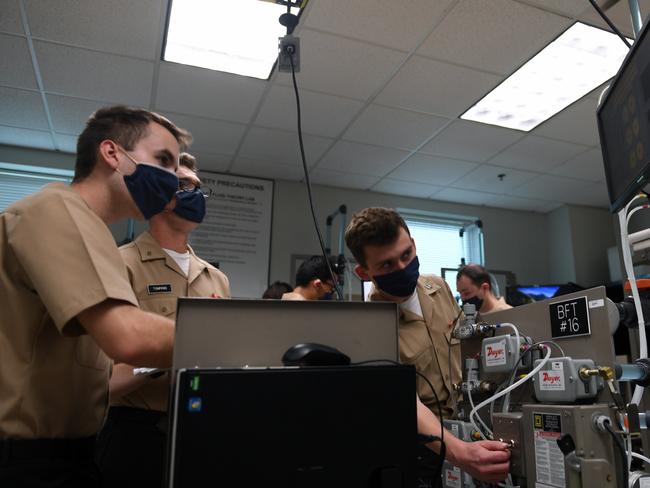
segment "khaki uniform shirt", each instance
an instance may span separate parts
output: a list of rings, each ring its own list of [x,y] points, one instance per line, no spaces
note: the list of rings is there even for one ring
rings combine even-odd
[[[500,296],[497,300],[496,304],[492,309],[487,312],[482,313],[481,315],[485,315],[489,313],[501,311],[513,308],[511,305],[507,304],[504,298]]]
[[[162,315],[174,320],[176,316],[177,297],[201,297],[226,298],[230,297],[229,282],[225,275],[213,266],[196,256],[190,247],[190,257],[189,276],[185,275],[173,258],[167,254],[148,232],[144,232],[134,241],[119,248],[127,268],[129,280],[142,310]],[[146,384],[137,390],[116,400],[111,404],[160,411],[167,411],[169,388],[169,375],[164,375],[158,378],[149,380]]]
[[[460,341],[451,337],[452,324],[458,316],[460,309],[445,281],[437,276],[429,275],[420,275],[416,289],[422,311],[423,317],[400,307],[399,336],[400,359],[402,363],[415,365],[416,370],[428,378],[435,390],[442,409],[443,419],[454,416],[453,383],[460,383],[462,377],[461,368]],[[428,384],[418,376],[417,381],[417,392],[420,399],[435,415],[439,417],[439,408]],[[371,300],[381,300],[380,296],[376,292],[371,295]]]
[[[304,296],[298,293],[294,292],[287,292],[289,293],[284,293],[281,298],[281,300],[298,301],[308,300],[304,297]]]
[[[109,229],[74,190],[62,184],[52,184],[35,194],[17,202],[0,214],[0,438],[76,438],[94,435],[101,429],[108,403],[108,383],[111,362],[76,319],[81,312],[108,299],[122,300],[137,306],[137,301],[129,284],[127,273]]]

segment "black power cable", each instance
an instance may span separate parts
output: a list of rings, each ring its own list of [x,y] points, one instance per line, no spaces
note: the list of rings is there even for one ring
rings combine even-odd
[[[293,85],[296,99],[297,111],[297,124],[300,150],[310,208],[313,221],[322,253],[328,268],[337,296],[338,300],[343,300],[343,293],[339,286],[338,281],[334,273],[328,256],[325,247],[321,232],[317,220],[314,208],[311,186],[308,168],[306,162],[301,124],[301,116],[300,99],[296,79],[294,62],[293,57],[295,53],[293,46],[290,45],[285,48],[290,61]]]
[[[627,487],[629,484],[629,475],[627,461],[627,452],[623,443],[622,437],[613,430],[609,421],[603,423],[604,427],[612,437],[616,446],[621,457],[621,464],[623,467],[622,475],[623,477],[623,482],[622,486]]]
[[[633,48],[627,39],[615,25],[607,16],[600,6],[599,6],[595,0],[588,0],[589,2],[597,12],[599,15],[607,24],[618,36],[625,44],[629,49]]]

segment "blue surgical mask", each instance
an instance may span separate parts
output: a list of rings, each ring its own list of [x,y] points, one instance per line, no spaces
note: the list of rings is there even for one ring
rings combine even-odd
[[[415,290],[419,276],[419,261],[417,255],[405,268],[387,274],[375,276],[373,278],[378,288],[385,293],[395,297],[407,297],[413,294]]]
[[[203,193],[198,188],[191,191],[180,191],[176,193],[176,205],[172,211],[182,218],[197,223],[201,223],[205,217],[206,211],[206,199]]]
[[[125,150],[121,151],[136,165],[136,169],[132,174],[123,176],[127,188],[138,208],[146,220],[149,220],[152,216],[162,212],[178,190],[179,184],[178,177],[173,173],[153,164],[135,161]]]
[[[479,296],[475,296],[468,299],[462,301],[462,305],[468,304],[472,304],[474,305],[477,312],[481,310],[480,309],[484,301],[484,300],[478,297]]]

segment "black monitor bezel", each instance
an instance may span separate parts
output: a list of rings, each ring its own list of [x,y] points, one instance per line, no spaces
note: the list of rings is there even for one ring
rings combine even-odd
[[[616,213],[626,205],[634,194],[642,187],[648,183],[648,178],[650,175],[650,159],[649,157],[639,174],[616,199],[612,202],[613,191],[608,168],[612,167],[608,163],[607,147],[606,142],[601,115],[603,109],[609,100],[612,92],[617,87],[622,73],[627,67],[631,58],[633,57],[643,42],[648,31],[648,22],[647,22],[624,59],[612,82],[608,86],[596,110],[598,127],[601,145],[601,150],[603,159],[611,213]]]

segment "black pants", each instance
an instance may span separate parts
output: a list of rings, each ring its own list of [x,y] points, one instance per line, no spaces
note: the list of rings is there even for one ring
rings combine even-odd
[[[101,472],[105,488],[159,488],[163,487],[165,466],[166,446],[166,413],[125,407],[110,407],[106,423],[98,437],[96,452],[96,461]]]
[[[101,477],[93,458],[95,437],[82,439],[52,439],[4,440],[0,441],[0,487],[23,488],[102,488]]]

